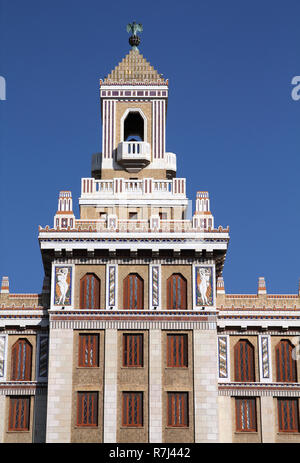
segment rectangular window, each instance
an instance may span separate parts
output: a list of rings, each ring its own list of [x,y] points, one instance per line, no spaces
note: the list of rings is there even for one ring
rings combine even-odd
[[[167,425],[173,427],[188,427],[188,392],[171,392],[167,394]]]
[[[138,218],[138,213],[136,212],[129,212],[129,219],[132,220],[137,220]]]
[[[78,392],[77,401],[77,426],[88,427],[96,427],[98,424],[98,392]]]
[[[143,367],[143,334],[123,334],[123,366],[128,367]]]
[[[139,427],[143,426],[143,392],[123,392],[122,397],[122,425],[128,427]]]
[[[168,334],[167,337],[167,367],[188,367],[188,339],[187,334]]]
[[[257,430],[256,415],[256,398],[240,398],[236,400],[236,430],[239,432],[254,432]]]
[[[29,425],[30,403],[30,397],[20,397],[16,396],[10,398],[9,421],[8,431],[29,431]]]
[[[99,367],[99,334],[79,334],[79,344],[78,367]]]
[[[298,399],[278,399],[278,412],[279,432],[299,432],[299,416],[298,403]]]

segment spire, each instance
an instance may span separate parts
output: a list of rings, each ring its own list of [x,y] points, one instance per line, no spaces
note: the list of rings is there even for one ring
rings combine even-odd
[[[134,22],[128,24],[127,27],[127,32],[129,33],[131,32],[132,34],[129,39],[129,44],[134,48],[132,49],[136,50],[139,48],[137,48],[140,43],[140,38],[137,34],[137,32],[141,32],[143,31],[143,27],[141,23],[137,24],[134,20]]]

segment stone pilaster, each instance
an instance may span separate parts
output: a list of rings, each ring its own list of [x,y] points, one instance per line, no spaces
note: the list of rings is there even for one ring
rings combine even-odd
[[[72,377],[73,355],[73,329],[52,329],[50,333],[49,354],[48,397],[46,443],[69,443],[71,438],[71,422],[72,400]]]
[[[195,421],[195,443],[217,443],[219,438],[218,425],[218,398],[217,355],[217,336],[216,329],[210,329],[208,330],[194,330],[193,338],[194,342],[194,399]]]
[[[104,389],[104,443],[115,443],[117,436],[117,378],[118,356],[117,329],[107,329],[105,332],[105,356]]]
[[[162,442],[162,358],[161,347],[162,343],[161,336],[161,330],[149,330],[149,439],[150,443]]]
[[[262,439],[262,443],[275,443],[275,423],[276,421],[275,416],[274,397],[270,396],[260,396],[261,416],[261,425]]]
[[[219,443],[232,443],[232,405],[231,401],[234,400],[229,396],[218,396],[219,419]]]

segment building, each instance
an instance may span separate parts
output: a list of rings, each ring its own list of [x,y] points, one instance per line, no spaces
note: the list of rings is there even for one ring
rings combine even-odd
[[[137,48],[139,38],[133,30],[130,52],[100,84],[102,124],[102,153],[93,155],[91,177],[81,179],[80,218],[74,216],[71,191],[60,191],[53,226],[39,227],[39,240],[45,275],[41,294],[10,294],[8,277],[3,277],[0,298],[0,442],[37,442],[60,443],[74,442],[205,443],[230,442],[300,442],[299,425],[299,377],[300,295],[268,295],[264,278],[259,278],[257,295],[226,294],[222,275],[229,239],[229,229],[214,224],[208,191],[197,192],[194,213],[189,218],[185,179],[176,176],[176,155],[166,151],[166,120],[169,84],[146,60]]]

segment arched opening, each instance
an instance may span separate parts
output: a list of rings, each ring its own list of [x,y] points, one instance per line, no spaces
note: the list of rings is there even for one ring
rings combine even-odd
[[[167,281],[167,309],[172,310],[177,310],[175,309],[184,310],[187,308],[187,282],[185,278],[180,274],[172,274]]]
[[[293,357],[293,353],[294,345],[288,340],[281,340],[277,345],[275,350],[276,352],[276,364],[277,382],[297,382],[297,374],[296,361]]]
[[[18,381],[31,381],[31,373],[32,351],[32,347],[27,339],[19,339],[12,347],[11,372],[11,380]]]
[[[255,381],[255,369],[254,350],[254,346],[247,340],[239,340],[236,344],[234,348],[235,375],[235,381],[242,382]]]
[[[143,289],[144,285],[143,279],[137,274],[131,273],[124,279],[123,286],[123,297],[124,309],[128,309],[139,310],[144,308],[144,293]]]
[[[127,115],[124,121],[124,141],[144,141],[144,120],[140,113],[137,111],[130,111]]]
[[[100,309],[100,280],[95,274],[91,273],[87,273],[80,281],[80,309]]]

